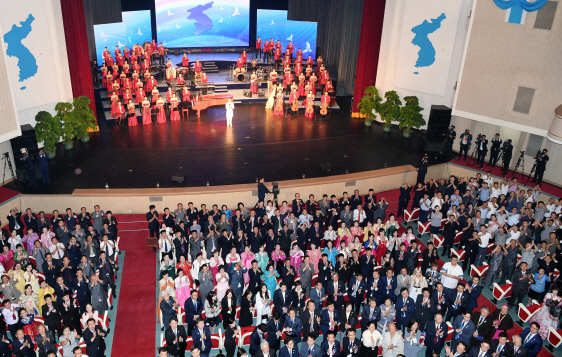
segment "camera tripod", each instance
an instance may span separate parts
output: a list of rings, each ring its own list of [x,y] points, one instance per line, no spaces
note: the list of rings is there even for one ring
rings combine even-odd
[[[530,179],[530,178],[536,171],[537,163],[538,159],[536,157],[535,160],[531,170],[527,177],[527,179],[525,183],[526,186]]]
[[[514,177],[521,165],[521,175],[524,176],[524,155],[525,151],[521,151],[517,162],[513,171],[514,171]]]
[[[477,154],[479,142],[475,142],[474,144],[474,148],[470,157],[468,161],[467,166],[471,166],[471,161],[473,160],[477,160],[477,158]],[[476,162],[474,165],[475,166],[479,165],[477,161]]]
[[[493,170],[493,169],[501,159],[503,164],[503,157],[504,149],[502,148],[500,148],[497,159],[495,161],[491,166],[491,170]],[[492,161],[491,157],[490,159],[490,163]]]
[[[7,153],[6,151],[3,155],[2,159],[4,160],[3,183],[2,185],[3,187],[5,183],[6,169],[9,168],[12,179],[11,184],[14,187],[16,187],[15,183],[16,179],[16,177],[8,151]]]
[[[438,157],[445,154],[448,143],[448,137],[446,136],[441,145],[441,146],[434,159],[434,162],[437,162]],[[449,159],[449,158],[450,157],[446,158]]]

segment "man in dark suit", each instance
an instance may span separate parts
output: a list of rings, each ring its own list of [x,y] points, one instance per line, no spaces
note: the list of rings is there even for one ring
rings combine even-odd
[[[368,323],[373,320],[376,324],[381,315],[381,311],[377,304],[377,300],[373,297],[368,297],[368,304],[365,304],[363,309],[361,313],[361,327],[362,331],[368,330]]]
[[[290,258],[286,258],[284,264],[284,265],[281,270],[281,274],[282,280],[286,284],[287,288],[287,290],[291,291],[296,277],[296,272],[295,267],[292,266]]]
[[[467,284],[468,295],[467,306],[467,310],[471,311],[472,312],[478,305],[477,299],[481,295],[482,291],[482,289],[479,283],[480,281],[480,277],[475,275],[472,279],[472,283]]]
[[[12,347],[11,349],[12,342],[9,338],[8,340],[7,334],[8,330],[6,329],[6,325],[5,321],[2,320],[0,323],[1,327],[4,332],[0,332],[0,356],[5,357],[11,357],[12,355]]]
[[[372,249],[370,248],[366,248],[366,254],[360,257],[361,271],[364,277],[371,277],[375,266],[376,264],[375,256],[372,255]]]
[[[330,281],[331,274],[334,269],[334,267],[328,262],[328,258],[327,254],[323,253],[322,255],[322,259],[318,264],[318,281],[322,282],[322,283],[325,289],[326,288],[326,284]]]
[[[45,324],[51,332],[57,331],[58,335],[61,336],[62,334],[61,321],[61,317],[60,312],[57,305],[53,303],[51,294],[48,294],[44,296],[45,301],[45,305],[42,306],[42,315],[44,318]]]
[[[483,167],[485,158],[487,155],[488,150],[487,146],[488,144],[488,140],[486,139],[486,135],[482,135],[476,140],[475,144],[477,145],[477,151],[478,155],[477,160],[474,166],[479,165],[482,170]]]
[[[331,331],[328,331],[326,338],[322,343],[320,349],[321,347],[321,356],[324,357],[339,357],[340,355],[340,343],[335,338],[335,332]]]
[[[283,331],[283,322],[281,322],[281,316],[282,316],[280,312],[274,312],[273,317],[267,324],[267,341],[269,344],[269,348],[275,355],[280,346],[280,341]]]
[[[508,306],[511,310],[511,307],[515,306],[519,303],[523,303],[524,297],[528,294],[530,283],[532,276],[528,270],[526,262],[522,262],[516,270],[513,275],[512,284],[512,293],[511,297],[508,302]]]
[[[380,282],[379,287],[383,289],[383,296],[388,296],[390,297],[393,302],[395,298],[395,294],[394,292],[397,286],[397,281],[396,277],[393,276],[393,271],[392,269],[388,269],[385,276],[382,277]]]
[[[279,353],[279,357],[298,357],[299,353],[298,352],[298,347],[296,343],[294,342],[292,337],[286,337],[284,341],[285,346],[281,348],[280,352]]]
[[[249,284],[248,288],[253,292],[251,293],[255,296],[258,292],[261,284],[261,274],[263,273],[261,269],[259,268],[257,260],[253,260],[252,263],[252,268],[248,271],[249,279]]]
[[[287,224],[283,224],[283,228],[281,231],[277,231],[277,236],[281,249],[285,254],[288,258],[290,255],[291,244],[292,240],[293,230],[289,229]]]
[[[324,334],[325,339],[329,331],[334,332],[334,335],[338,331],[338,327],[340,322],[340,318],[337,310],[335,310],[334,303],[328,300],[327,305],[327,309],[322,311],[322,322],[320,327]]]
[[[264,341],[266,336],[265,336],[268,327],[264,324],[262,323],[257,326],[254,330],[250,338],[250,343],[249,354],[252,356],[256,356],[256,355],[260,349],[260,344],[263,339]]]
[[[508,336],[506,332],[501,332],[498,339],[492,341],[490,347],[491,351],[494,355],[494,357],[502,357],[513,356],[513,350],[508,341]]]
[[[468,301],[468,295],[464,291],[465,285],[462,283],[458,283],[456,291],[451,291],[448,297],[448,306],[449,306],[446,318],[446,321],[450,321],[451,319],[455,320],[457,316],[459,316],[466,308]]]
[[[428,288],[422,288],[422,294],[418,294],[416,299],[415,310],[415,317],[419,323],[419,328],[421,331],[425,331],[425,327],[427,323],[433,320],[435,311],[435,305],[432,300],[430,296]]]
[[[303,312],[301,316],[302,322],[302,332],[304,336],[313,336],[314,340],[318,337],[320,332],[321,314],[319,309],[316,309],[316,303],[312,300],[307,301],[307,309]]]
[[[518,335],[514,335],[512,338],[513,343],[509,343],[513,350],[513,356],[516,357],[528,357],[528,352],[526,348],[522,345],[523,342],[521,337]]]
[[[520,336],[523,341],[523,345],[526,349],[529,357],[536,357],[540,351],[543,345],[543,341],[541,337],[538,333],[540,328],[539,324],[535,322],[532,322],[529,328],[524,329]]]
[[[99,268],[100,273],[99,275],[105,286],[109,285],[112,290],[112,294],[113,298],[116,298],[116,288],[114,274],[115,274],[114,269],[114,261],[109,258],[104,251],[100,251],[99,258],[97,264],[96,264]]]
[[[340,281],[337,273],[332,274],[332,281],[327,283],[326,289],[326,293],[328,296],[328,300],[334,303],[336,310],[340,310],[343,305],[344,301],[344,296],[342,296],[346,293],[345,286],[344,282]]]
[[[453,330],[454,328],[452,343],[453,350],[456,350],[456,345],[460,342],[464,342],[468,347],[470,344],[470,339],[473,335],[476,329],[474,323],[470,319],[472,314],[468,311],[466,311],[461,315],[457,316],[453,323]]]
[[[184,357],[187,344],[187,335],[185,329],[182,325],[179,325],[176,317],[172,317],[169,322],[170,327],[165,330],[165,336],[167,347],[168,354],[174,357]]]
[[[447,309],[448,306],[447,301],[447,297],[443,286],[440,282],[435,285],[435,289],[432,291],[431,295],[433,302],[435,306],[435,311],[442,313],[444,317],[445,316]]]
[[[409,297],[408,288],[403,287],[401,290],[400,296],[397,297],[395,305],[396,313],[396,325],[397,329],[401,329],[403,333],[408,323],[414,316],[415,304],[412,298]]]
[[[309,241],[314,244],[318,247],[320,247],[321,240],[322,240],[324,236],[324,232],[322,227],[321,227],[319,222],[314,222],[313,226],[308,229],[308,233]]]
[[[61,313],[63,326],[69,326],[72,332],[74,330],[79,331],[81,330],[80,317],[80,313],[75,299],[72,299],[71,292],[66,292],[57,300],[59,307]]]
[[[300,318],[296,316],[296,310],[293,308],[291,308],[288,313],[285,317],[284,328],[287,336],[291,337],[294,343],[297,344],[301,342],[301,333],[303,326],[303,324]]]
[[[85,311],[85,307],[87,303],[90,299],[90,291],[88,285],[89,281],[87,279],[84,275],[82,269],[78,268],[76,272],[76,276],[73,280],[72,283],[73,288],[76,293],[76,298],[78,301],[80,308],[80,314],[83,314]]]
[[[211,332],[209,326],[205,325],[205,321],[202,317],[195,320],[196,325],[192,332],[193,345],[198,347],[200,351],[200,357],[208,357],[212,348],[211,336]]]
[[[488,338],[491,331],[493,321],[489,316],[490,312],[488,307],[485,306],[478,312],[473,313],[471,319],[476,328],[475,334],[471,338],[471,346],[476,347],[480,346],[481,342]]]
[[[149,211],[146,215],[146,219],[148,223],[148,226],[150,237],[158,237],[158,231],[159,227],[158,218],[158,213],[155,208],[155,205],[150,205],[149,207]]]
[[[431,357],[434,352],[440,355],[445,343],[448,333],[448,327],[443,320],[443,313],[437,312],[432,323],[431,320],[426,326],[426,333],[425,344],[427,348],[425,355],[427,357]]]
[[[307,337],[306,343],[302,343],[299,351],[300,357],[321,357],[321,350],[319,346],[315,343],[317,336],[310,334],[306,335],[305,333],[306,339]]]
[[[38,229],[38,223],[37,225],[38,220],[35,214],[33,213],[32,212],[30,208],[26,208],[26,214],[23,218],[24,224],[25,224],[27,229],[28,229],[32,228],[33,232],[41,233]]]
[[[367,297],[371,297],[375,299],[378,306],[383,303],[385,288],[382,284],[382,280],[380,278],[380,272],[377,270],[373,272],[373,276],[368,279],[366,285],[367,293]]]
[[[282,281],[279,285],[279,289],[276,290],[273,295],[274,312],[278,312],[281,314],[285,314],[287,313],[292,301],[291,296],[287,290],[287,286],[285,282]]]
[[[485,341],[483,341],[480,346],[476,346],[471,349],[467,356],[468,357],[492,357],[492,354],[490,350],[490,346],[489,342]]]
[[[12,349],[14,351],[16,351],[16,355],[19,356],[32,357],[36,357],[36,354],[34,350],[34,345],[31,340],[30,336],[24,334],[23,329],[18,329],[15,338],[13,338]]]
[[[177,316],[177,311],[178,303],[165,291],[162,295],[163,298],[160,303],[160,309],[162,313],[162,317],[164,329],[168,329],[170,325],[169,326],[169,322],[172,317]]]
[[[107,332],[97,325],[94,319],[90,318],[87,322],[87,328],[84,330],[83,335],[84,340],[86,343],[86,354],[90,357],[103,357],[105,352],[106,345],[105,344],[104,337],[106,336]]]
[[[319,280],[317,280],[314,288],[311,289],[310,295],[310,299],[315,302],[316,308],[320,311],[322,310],[324,303],[327,299],[326,295],[325,290],[323,287],[323,283]]]
[[[24,225],[21,219],[21,212],[16,208],[10,209],[10,213],[7,217],[9,224],[9,229],[10,233],[14,230],[16,230],[17,234],[21,237],[23,237],[23,231]]]
[[[341,355],[348,357],[359,357],[361,349],[362,343],[361,345],[361,340],[356,338],[356,334],[355,330],[347,330],[347,336],[343,338],[342,343],[342,350]]]
[[[347,290],[349,301],[351,301],[355,308],[356,314],[359,314],[361,304],[362,304],[365,298],[366,287],[366,283],[363,279],[363,275],[359,274],[356,276],[351,278],[348,285],[348,290]]]
[[[201,300],[198,295],[198,291],[192,290],[191,294],[191,298],[186,300],[184,304],[185,318],[187,323],[188,329],[187,334],[190,335],[195,325],[195,320],[200,317],[203,310],[203,304]]]

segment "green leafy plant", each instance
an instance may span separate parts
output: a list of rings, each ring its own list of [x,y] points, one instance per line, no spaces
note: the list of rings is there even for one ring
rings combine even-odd
[[[365,89],[365,96],[363,96],[360,102],[357,106],[361,114],[366,115],[365,121],[374,121],[376,118],[376,113],[378,113],[381,105],[382,99],[380,96],[378,89],[374,86],[370,86]]]
[[[389,126],[391,125],[393,121],[398,121],[400,117],[400,108],[402,103],[398,94],[394,91],[387,91],[384,96],[386,100],[380,105],[379,114],[386,125]]]
[[[57,113],[57,116],[62,124],[63,125],[62,130],[63,144],[71,144],[76,136],[77,132],[75,128],[75,122],[76,120],[74,115],[72,115],[72,104],[65,102],[60,102],[56,104],[55,109]]]
[[[88,130],[90,128],[94,129],[96,126],[96,119],[92,111],[89,107],[90,99],[84,96],[81,96],[74,99],[72,104],[65,102],[60,102],[54,107],[60,120],[63,125],[62,129],[63,143],[67,144],[71,144],[76,137],[81,138],[89,135]]]
[[[44,148],[45,152],[53,152],[55,149],[60,137],[62,134],[62,126],[58,115],[52,116],[49,112],[45,111],[40,111],[35,118],[36,122],[35,129],[36,136],[38,140],[44,142]]]
[[[424,109],[419,106],[419,99],[415,96],[404,96],[405,105],[400,109],[399,128],[403,130],[410,131],[413,127],[418,129],[422,126],[426,124],[426,122],[423,118],[423,116],[421,113]]]

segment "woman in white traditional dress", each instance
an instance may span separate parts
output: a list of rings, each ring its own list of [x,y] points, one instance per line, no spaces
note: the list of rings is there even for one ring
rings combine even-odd
[[[274,106],[276,97],[277,89],[277,85],[273,83],[270,81],[268,81],[268,94],[269,92],[268,100],[266,104],[266,109],[268,110],[272,110]]]
[[[227,126],[232,126],[232,122],[234,105],[231,98],[229,98],[227,103],[226,104],[226,110]]]

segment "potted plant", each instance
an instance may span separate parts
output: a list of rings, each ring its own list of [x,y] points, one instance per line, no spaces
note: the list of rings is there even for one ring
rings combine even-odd
[[[419,106],[419,99],[415,96],[408,96],[404,98],[405,104],[400,110],[399,127],[403,132],[403,136],[406,138],[410,138],[412,134],[412,128],[416,128],[418,129],[422,126],[426,124],[421,113],[424,109]]]
[[[68,150],[72,149],[73,145],[73,141],[76,136],[77,132],[75,128],[75,117],[72,113],[72,104],[65,102],[59,102],[55,107],[56,113],[57,111],[57,116],[63,125],[62,130],[62,135],[64,148]]]
[[[378,113],[381,104],[382,98],[380,97],[378,89],[374,86],[370,86],[365,89],[366,95],[362,97],[361,101],[357,106],[361,113],[364,118],[366,126],[370,127],[376,118],[376,113]]]
[[[44,143],[44,150],[48,159],[54,159],[56,150],[56,145],[59,141],[59,139],[62,134],[62,127],[58,116],[52,116],[49,112],[45,111],[40,111],[35,118],[36,122],[35,129],[36,136],[38,140]]]
[[[381,104],[378,112],[382,119],[384,123],[383,128],[385,132],[390,132],[392,127],[392,121],[398,121],[400,117],[400,108],[402,104],[401,100],[396,91],[387,91],[384,96],[386,100]]]
[[[89,142],[90,136],[89,129],[96,129],[96,119],[89,105],[91,101],[88,97],[84,96],[79,97],[74,99],[73,104],[73,109],[72,114],[76,117],[76,121],[75,121],[77,137],[83,142]]]

